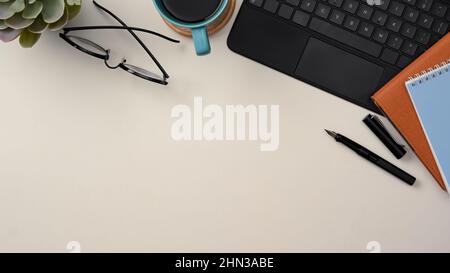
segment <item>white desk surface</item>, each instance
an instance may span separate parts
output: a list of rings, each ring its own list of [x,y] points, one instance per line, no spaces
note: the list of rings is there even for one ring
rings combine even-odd
[[[46,251],[67,252],[66,246],[69,241],[79,241],[83,251],[132,252],[221,251],[264,252],[348,251],[367,252],[367,242],[378,241],[385,252],[410,251],[450,251],[450,197],[440,189],[426,169],[411,152],[398,162],[361,121],[368,111],[233,53],[225,45],[231,24],[212,38],[212,55],[196,58],[191,40],[183,38],[178,46],[148,35],[140,35],[171,75],[169,86],[161,86],[141,80],[122,71],[107,69],[101,61],[79,52],[60,39],[56,33],[47,33],[32,50],[21,49],[16,42],[0,45],[0,216],[0,251]],[[260,152],[258,142],[176,142],[170,137],[172,107],[178,104],[192,105],[194,96],[202,96],[205,104],[280,104],[280,146],[277,152]],[[417,185],[410,187],[339,145],[323,132],[324,128],[334,129],[360,142],[417,177]],[[125,20],[130,25],[139,26],[177,37],[160,19],[150,0],[136,0],[126,4],[121,0],[102,0],[103,4]],[[113,49],[115,60],[127,55],[128,62],[145,65],[152,63],[127,32],[96,31],[84,34]],[[92,5],[91,1],[85,1],[83,11],[71,26],[116,24]]]

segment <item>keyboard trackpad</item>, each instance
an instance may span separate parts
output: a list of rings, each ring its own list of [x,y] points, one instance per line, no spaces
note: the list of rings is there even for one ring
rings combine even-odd
[[[317,85],[334,94],[357,103],[370,105],[372,103],[370,99],[371,95],[375,92],[384,70],[383,68],[377,65],[350,53],[311,37],[308,43],[303,55],[296,70],[295,74],[300,77]]]

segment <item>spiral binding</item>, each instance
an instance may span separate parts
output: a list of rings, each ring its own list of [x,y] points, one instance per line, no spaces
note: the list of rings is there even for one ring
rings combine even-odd
[[[435,66],[416,74],[412,77],[408,77],[408,83],[409,83],[413,86],[415,86],[423,83],[424,82],[442,75],[442,74],[450,72],[450,59],[447,59],[449,60],[443,62],[440,64]]]

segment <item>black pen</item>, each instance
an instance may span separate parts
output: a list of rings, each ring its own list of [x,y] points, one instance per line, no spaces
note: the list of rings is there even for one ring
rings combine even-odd
[[[348,138],[333,131],[324,130],[337,141],[343,144],[354,151],[359,155],[373,163],[379,167],[390,173],[408,184],[412,186],[415,182],[416,178],[407,173],[379,156],[373,152],[364,147]]]

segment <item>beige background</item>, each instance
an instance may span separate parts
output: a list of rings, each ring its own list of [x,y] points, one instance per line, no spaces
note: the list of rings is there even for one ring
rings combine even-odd
[[[179,46],[148,35],[141,35],[172,77],[169,86],[165,87],[146,82],[121,71],[107,70],[101,61],[78,52],[57,37],[57,33],[47,33],[34,49],[22,50],[16,42],[0,45],[0,251],[50,251],[65,252],[68,241],[79,241],[83,251],[290,251],[352,251],[365,252],[368,241],[379,241],[383,251],[450,251],[450,197],[441,191],[431,176],[412,153],[400,161],[396,160],[361,121],[368,111],[232,53],[225,44],[231,24],[212,39],[213,53],[206,57],[196,57],[191,42],[172,33],[156,13],[150,0],[102,0],[104,4],[130,24],[158,31],[182,39]],[[172,107],[178,104],[193,104],[193,96],[203,96],[205,104],[280,104],[280,148],[277,152],[261,153],[258,142],[174,142],[170,135]],[[417,184],[412,188],[360,158],[324,134],[323,128],[335,129],[364,144],[417,177]],[[127,33],[114,31],[97,31],[84,34],[112,49],[115,61],[125,55],[131,63],[149,66],[151,62]],[[71,25],[113,24],[109,18],[86,1],[83,12]]]

